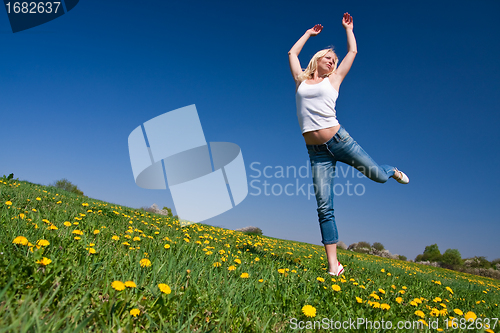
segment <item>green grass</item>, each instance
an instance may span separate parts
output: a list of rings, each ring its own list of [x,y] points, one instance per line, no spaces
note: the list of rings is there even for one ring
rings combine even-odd
[[[422,315],[429,326],[437,319],[441,329],[452,316],[459,326],[446,332],[466,332],[469,325],[481,328],[481,323],[489,321],[493,332],[499,332],[499,319],[500,283],[496,280],[406,262],[339,250],[339,259],[347,270],[343,277],[332,279],[326,272],[327,264],[323,247],[242,233],[200,224],[195,224],[183,227],[174,219],[77,195],[59,189],[3,178],[0,185],[0,332],[292,332],[294,327],[311,325],[317,320],[325,329],[326,320],[342,321],[359,319],[392,322],[394,332],[398,321],[416,322]],[[132,281],[136,286],[116,291],[112,286],[113,281]],[[470,311],[478,317],[473,324],[465,324],[465,314]],[[355,332],[380,332],[388,330],[371,328],[361,325]],[[315,307],[315,317],[307,317],[302,310],[307,305]],[[20,235],[30,242],[26,245],[12,243]],[[168,294],[161,291],[158,284],[167,284],[172,291]],[[311,332],[319,330],[303,328],[294,331]],[[50,245],[38,246],[40,240],[47,240]],[[137,308],[140,313],[134,316],[129,312]],[[424,325],[422,331],[437,331]],[[149,266],[140,264],[149,259]],[[439,316],[432,315],[440,310]]]

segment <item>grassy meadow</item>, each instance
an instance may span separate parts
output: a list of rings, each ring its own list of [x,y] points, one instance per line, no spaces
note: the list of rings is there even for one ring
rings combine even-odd
[[[339,258],[346,270],[343,276],[333,278],[326,273],[327,263],[322,246],[251,235],[201,224],[182,226],[174,219],[73,194],[59,189],[11,179],[2,178],[0,186],[0,332],[316,332],[320,331],[367,332],[469,332],[500,332],[500,281],[412,263],[339,250]],[[262,227],[263,222],[255,221],[254,225]]]

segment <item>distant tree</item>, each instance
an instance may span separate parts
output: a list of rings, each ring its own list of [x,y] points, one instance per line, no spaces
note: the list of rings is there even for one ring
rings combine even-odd
[[[433,244],[433,245],[426,246],[425,251],[424,249],[423,258],[422,256],[423,261],[432,261],[430,262],[437,261],[441,261],[441,254],[440,252],[437,244]]]
[[[363,241],[362,241],[358,243],[356,247],[358,249],[363,248],[370,249],[371,247],[370,243]]]
[[[407,257],[403,255],[399,255],[398,259],[403,261],[407,261]]]
[[[166,216],[170,217],[173,217],[173,214],[171,208],[165,207],[163,207],[163,210],[167,210],[168,211],[168,215]]]
[[[463,261],[462,261],[460,252],[456,249],[447,249],[443,254],[441,260],[441,262],[452,267],[459,266],[463,264]]]
[[[376,243],[373,243],[372,247],[375,249],[379,251],[383,251],[385,248],[383,244],[379,242],[374,242]]]
[[[415,263],[416,262],[424,261],[423,256],[423,254],[419,254],[415,259]]]
[[[62,179],[57,181],[52,184],[52,186],[65,190],[69,192],[74,193],[78,195],[82,195],[83,196],[84,194],[77,186],[73,184],[68,180],[64,178]]]

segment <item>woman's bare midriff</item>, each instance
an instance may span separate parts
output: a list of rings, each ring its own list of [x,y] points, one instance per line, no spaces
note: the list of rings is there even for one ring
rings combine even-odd
[[[316,145],[323,144],[327,142],[336,134],[340,127],[340,125],[339,125],[332,127],[303,133],[303,136],[305,140],[306,144],[312,145]]]

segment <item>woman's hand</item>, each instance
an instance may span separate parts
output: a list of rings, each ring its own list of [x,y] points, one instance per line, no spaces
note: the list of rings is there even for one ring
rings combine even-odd
[[[351,15],[347,13],[344,13],[342,23],[343,27],[347,30],[348,29],[353,29],[353,19]]]
[[[317,24],[312,28],[307,30],[306,33],[307,33],[311,36],[315,36],[319,34],[322,31],[323,27],[322,25],[318,24]]]

